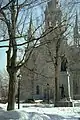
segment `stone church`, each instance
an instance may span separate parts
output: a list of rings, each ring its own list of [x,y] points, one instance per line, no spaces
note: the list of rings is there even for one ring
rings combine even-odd
[[[58,38],[59,34],[57,33],[60,31],[54,31],[53,29],[53,31],[43,38],[41,38],[40,43],[42,45],[37,46],[33,51],[30,58],[26,64],[21,68],[22,79],[21,86],[21,91],[20,95],[21,99],[26,99],[24,100],[31,99],[38,99],[49,100],[47,99],[54,101],[55,87],[55,65],[54,67],[56,47],[56,42]],[[71,99],[69,98],[76,99],[80,99],[80,58],[80,46],[79,48],[80,42],[79,44],[80,37],[78,29],[78,17],[76,13],[75,23],[73,33],[74,34],[73,37],[74,44],[70,46],[68,45],[66,40],[62,34],[60,44],[58,55],[58,71],[57,75],[58,77],[57,88],[58,96],[58,100],[60,100],[64,98]],[[60,7],[57,0],[50,0],[47,4],[45,12],[45,30],[48,30],[48,28],[59,25],[61,21],[61,17],[62,13],[60,9]],[[29,35],[30,37],[31,28],[32,27],[29,27]],[[31,26],[31,20],[30,22],[30,26]],[[63,29],[64,28],[60,29],[62,31]],[[46,44],[43,44],[44,43]]]

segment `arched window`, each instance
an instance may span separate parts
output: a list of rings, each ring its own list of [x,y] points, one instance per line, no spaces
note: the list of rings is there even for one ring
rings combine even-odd
[[[36,93],[38,96],[40,91],[39,90],[39,85],[37,85],[36,88]]]

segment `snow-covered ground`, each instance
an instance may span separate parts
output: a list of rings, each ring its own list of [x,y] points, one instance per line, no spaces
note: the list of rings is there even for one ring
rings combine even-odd
[[[20,108],[18,111],[17,106],[16,104],[16,109],[13,111],[6,111],[7,105],[8,104],[0,104],[0,120],[80,120],[80,108],[78,107],[53,107],[53,105],[52,104],[48,105],[49,104],[42,105],[44,104],[40,104],[36,103],[38,104],[20,104]]]

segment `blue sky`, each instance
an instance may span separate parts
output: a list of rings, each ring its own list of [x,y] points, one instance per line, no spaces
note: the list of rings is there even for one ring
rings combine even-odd
[[[4,48],[0,48],[0,68],[1,72],[5,67],[6,69],[6,49]]]
[[[0,70],[3,71],[5,67],[6,68],[6,51],[7,49],[6,48],[0,48]],[[38,13],[39,13],[39,11],[37,11],[37,8],[35,8],[36,9],[36,13],[38,14],[39,17],[39,14]],[[77,6],[77,8],[80,7],[80,4]],[[0,45],[2,45],[0,44]],[[5,0],[4,0],[5,1]],[[7,1],[7,0],[6,1]],[[35,15],[34,16],[35,16]],[[36,16],[37,17],[37,16]]]
[[[6,70],[6,52],[7,48],[0,48],[0,71],[3,71],[5,67]],[[36,8],[38,8],[38,6],[34,8],[36,12],[33,16],[33,20],[34,18],[37,19],[34,17],[36,14],[36,17],[39,17],[39,15],[41,11],[40,11]],[[9,0],[3,0],[4,4],[5,5],[8,1]],[[6,42],[2,43],[0,43],[0,47],[2,45],[6,45]],[[23,0],[19,0],[19,2],[21,1]],[[0,2],[1,2],[1,1],[0,0]],[[21,15],[20,14],[20,16],[21,16]],[[26,25],[27,27],[27,24]],[[1,39],[2,39],[2,38],[1,37]]]

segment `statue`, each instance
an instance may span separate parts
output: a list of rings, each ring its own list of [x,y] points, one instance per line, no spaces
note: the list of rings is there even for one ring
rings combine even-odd
[[[67,59],[64,57],[62,57],[61,67],[61,71],[66,71],[67,67]]]

